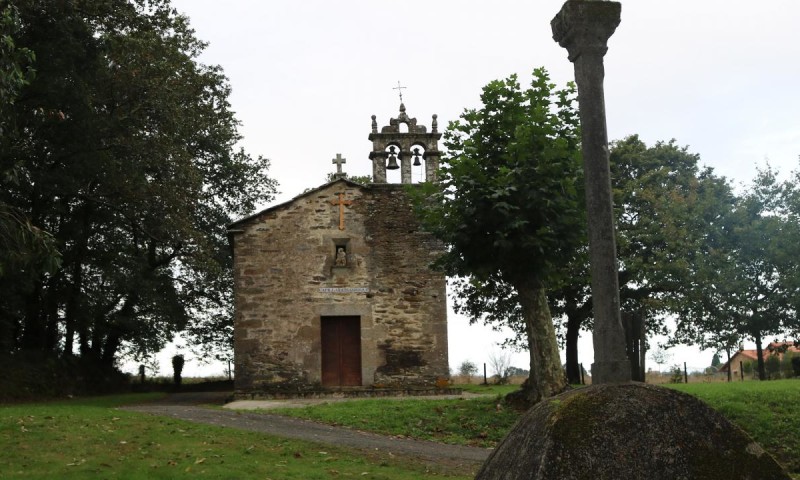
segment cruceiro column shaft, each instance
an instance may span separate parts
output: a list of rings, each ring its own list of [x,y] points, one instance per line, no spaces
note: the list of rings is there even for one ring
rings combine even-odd
[[[568,50],[569,60],[574,64],[582,132],[582,148],[586,189],[594,321],[593,341],[595,360],[592,366],[592,382],[600,384],[631,381],[631,373],[625,350],[625,336],[620,317],[618,277],[606,118],[603,87],[604,75],[603,58],[607,50],[607,42],[620,22],[621,3],[607,1],[569,0],[551,22],[554,40]]]

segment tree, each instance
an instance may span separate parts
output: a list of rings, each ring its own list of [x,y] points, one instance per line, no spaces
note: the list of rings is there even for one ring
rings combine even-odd
[[[710,170],[698,169],[699,157],[673,141],[648,146],[635,135],[610,144],[610,156],[617,237],[621,310],[644,318],[648,333],[665,333],[664,316],[679,311],[688,292],[687,286],[692,273],[691,261],[697,244],[701,241],[706,230],[704,222],[710,216],[703,211],[709,208],[708,192],[721,180]],[[579,332],[592,327],[592,303],[589,278],[588,247],[583,245],[570,268],[572,282],[566,282],[549,296],[551,308],[555,316],[562,318],[561,328],[566,346],[566,368],[570,383],[580,383],[577,344]]]
[[[458,370],[458,374],[466,379],[467,383],[471,383],[471,379],[478,371],[478,367],[473,362],[469,360],[465,360],[459,365]]]
[[[0,281],[30,288],[39,276],[52,273],[58,268],[60,257],[51,235],[36,225],[18,208],[0,199]],[[20,34],[21,24],[17,8],[12,5],[6,5],[0,9],[0,104],[0,151],[5,152],[9,140],[18,133],[13,107],[21,89],[30,83],[35,75],[31,66],[35,59],[35,53],[29,49],[16,47],[16,37]],[[3,305],[10,302],[5,292],[5,300],[0,300],[0,353],[12,350],[14,337],[18,332],[18,326],[13,318],[3,314]],[[2,161],[0,165],[0,190],[8,190],[19,183],[18,163]]]
[[[728,298],[726,310],[739,333],[753,339],[757,349],[759,379],[767,379],[762,348],[763,339],[768,336],[797,331],[800,326],[797,313],[800,305],[800,269],[796,260],[800,255],[800,209],[797,200],[800,196],[800,188],[793,182],[800,178],[800,174],[795,173],[793,181],[779,182],[775,171],[768,166],[759,171],[748,191],[738,199],[732,218],[729,255],[730,267],[718,276],[718,281]]]
[[[368,185],[373,183],[373,179],[372,175],[356,175],[354,176],[346,175],[345,178],[350,181],[364,185]],[[335,172],[329,172],[326,177],[326,182],[331,182],[337,179]]]
[[[183,354],[176,354],[171,358],[173,369],[173,374],[174,384],[178,387],[180,387],[182,383],[182,371],[184,366],[185,360]]]
[[[489,353],[489,364],[497,378],[497,384],[507,384],[510,376],[509,370],[511,359],[510,355],[504,351],[493,351]]]
[[[417,192],[418,211],[424,226],[449,247],[438,263],[449,276],[456,277],[455,309],[476,321],[510,323],[523,330],[530,355],[530,376],[523,390],[527,401],[533,404],[568,387],[561,366],[553,325],[547,301],[547,292],[567,280],[567,266],[585,242],[585,218],[583,205],[578,123],[574,84],[557,91],[543,68],[534,71],[530,89],[522,90],[514,74],[504,81],[493,81],[483,88],[481,109],[466,110],[457,121],[448,126],[444,142],[449,154],[444,160],[437,185],[423,185]]]
[[[720,368],[721,362],[718,351],[717,353],[716,351],[712,357],[711,364],[711,366],[716,368],[716,369]]]
[[[660,347],[652,352],[650,355],[650,357],[655,363],[659,365],[659,373],[661,373],[661,366],[670,362],[673,355],[663,348]]]
[[[729,298],[719,281],[721,272],[726,272],[731,268],[729,248],[731,234],[731,217],[736,199],[731,186],[724,178],[716,177],[708,170],[701,175],[696,203],[698,207],[692,217],[691,229],[697,233],[686,258],[690,274],[686,276],[680,304],[676,312],[676,327],[669,344],[690,344],[725,352],[728,363],[741,341],[741,337],[727,310]],[[728,381],[732,381],[732,371],[728,368]]]
[[[77,344],[79,354],[110,366],[124,352],[143,358],[162,347],[177,332],[190,326],[196,339],[218,338],[225,344],[232,323],[229,269],[231,255],[227,245],[226,224],[272,198],[276,184],[266,176],[268,161],[236,149],[238,124],[227,101],[231,90],[219,67],[201,65],[196,60],[205,45],[195,38],[186,18],[176,14],[167,0],[42,2],[23,0],[15,2],[19,12],[18,46],[36,52],[36,77],[23,88],[11,112],[16,130],[3,138],[0,170],[17,167],[19,182],[0,192],[0,201],[20,211],[32,223],[50,232],[63,259],[60,271],[39,275],[27,285],[10,278],[0,278],[0,318],[10,319],[9,351],[31,350],[72,355]]]
[[[796,240],[800,234],[800,190],[797,186],[798,172],[790,181],[778,182],[777,173],[768,166],[759,170],[755,179],[741,196],[730,196],[728,208],[720,215],[702,248],[696,262],[697,268],[693,283],[693,292],[687,309],[678,319],[676,338],[681,341],[697,343],[703,346],[715,346],[728,352],[743,338],[750,338],[755,342],[758,356],[757,369],[760,380],[767,379],[762,348],[764,337],[797,332],[800,326],[797,314],[800,303],[800,271],[795,259],[800,255],[800,246]]]

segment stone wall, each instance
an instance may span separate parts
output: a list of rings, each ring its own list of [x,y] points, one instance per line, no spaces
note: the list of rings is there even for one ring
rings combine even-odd
[[[293,393],[321,389],[320,318],[326,316],[359,316],[361,321],[362,387],[430,387],[448,376],[445,277],[440,273],[431,271],[428,266],[442,247],[419,229],[403,187],[398,185],[376,185],[365,187],[339,180],[230,226],[234,253],[235,298],[235,350],[236,388],[238,392]],[[351,204],[344,207],[344,229],[340,230],[340,207],[334,204],[340,191]],[[347,266],[336,266],[335,260],[337,246],[347,249]]]

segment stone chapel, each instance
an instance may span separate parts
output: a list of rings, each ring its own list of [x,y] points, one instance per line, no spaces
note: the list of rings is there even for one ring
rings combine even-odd
[[[446,283],[444,274],[429,268],[444,247],[418,226],[406,189],[412,181],[412,169],[424,172],[425,181],[434,181],[439,161],[437,117],[433,115],[430,132],[407,114],[401,102],[399,115],[378,131],[376,117],[372,115],[372,150],[373,184],[364,185],[348,180],[342,169],[343,158],[337,154],[334,180],[289,200],[228,225],[234,255],[235,315],[235,389],[238,398],[340,394],[365,395],[401,390],[411,394],[446,386],[449,375],[447,332]],[[387,183],[387,170],[400,170],[401,184]]]

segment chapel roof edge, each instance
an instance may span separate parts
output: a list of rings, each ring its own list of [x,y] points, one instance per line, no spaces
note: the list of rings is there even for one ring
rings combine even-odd
[[[352,187],[365,188],[369,188],[370,185],[361,184],[345,178],[338,178],[323,184],[317,187],[303,192],[288,200],[275,205],[271,206],[239,219],[225,226],[229,236],[240,232],[235,228],[264,214],[287,206],[302,198],[320,191],[328,187],[337,183],[342,182]]]

